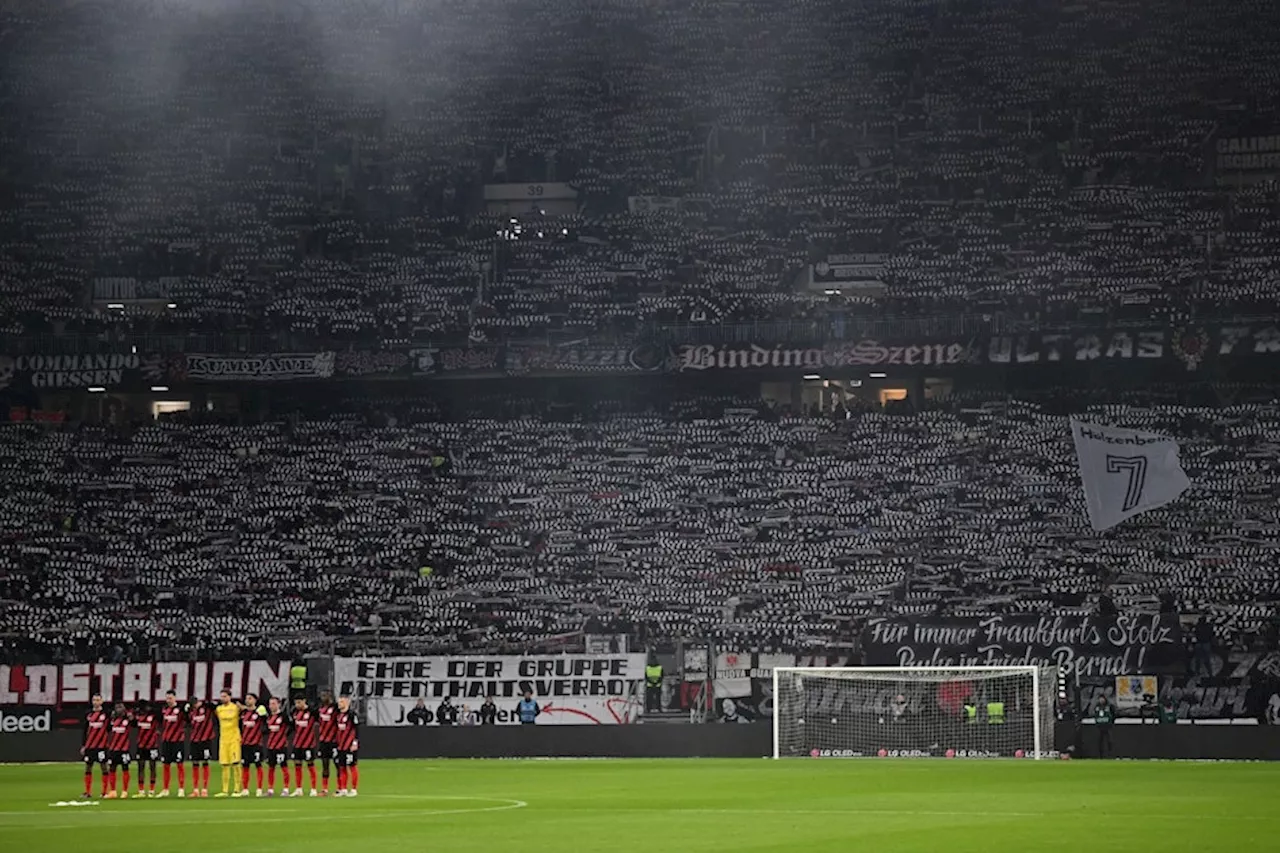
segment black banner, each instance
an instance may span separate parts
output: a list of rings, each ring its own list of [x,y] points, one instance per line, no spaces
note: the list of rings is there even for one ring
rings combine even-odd
[[[1186,653],[1179,617],[1173,613],[1109,617],[1072,615],[1062,616],[989,616],[984,618],[928,620],[880,619],[869,622],[863,633],[863,647],[867,666],[1010,666],[1039,665],[1066,666],[1083,676],[1111,676],[1186,672]]]
[[[987,340],[983,352],[984,362],[996,365],[1025,365],[1108,361],[1155,362],[1174,360],[1190,371],[1198,370],[1206,363],[1221,359],[1244,359],[1280,355],[1280,327],[1274,324],[1217,326],[1211,331],[1202,327],[1169,328],[1165,327],[1134,328],[1078,332],[1044,332],[1015,336],[993,336]]]
[[[336,355],[332,352],[313,353],[283,353],[234,355],[197,353],[177,354],[168,357],[165,361],[163,373],[167,380],[177,384],[184,381],[231,382],[243,382],[282,381],[333,378]]]
[[[410,366],[413,376],[438,376],[461,375],[469,373],[486,374],[495,374],[501,371],[502,363],[502,350],[497,347],[488,346],[474,347],[412,347],[409,351]]]
[[[608,347],[580,344],[568,346],[548,346],[510,347],[506,349],[504,366],[507,373],[516,375],[533,373],[538,375],[632,373],[659,371],[664,366],[664,353],[657,347],[648,345]]]
[[[341,378],[358,378],[378,376],[409,375],[411,359],[408,352],[404,351],[389,350],[387,351],[340,351],[335,354],[334,376]]]
[[[783,370],[806,371],[824,368],[863,367],[954,367],[976,362],[978,357],[969,343],[952,340],[939,342],[919,341],[885,342],[867,339],[850,343],[829,344],[822,347],[799,347],[783,344],[733,346],[687,345],[675,347],[668,360],[669,368],[675,372],[699,372],[711,370]]]
[[[855,289],[859,287],[871,285],[882,285],[881,281],[884,276],[888,255],[877,253],[847,253],[843,254],[830,254],[812,265],[811,273],[814,284],[828,289]]]
[[[0,390],[13,385],[28,386],[35,389],[94,388],[112,389],[139,379],[145,374],[152,371],[155,357],[117,353],[92,355],[44,355],[0,356]]]

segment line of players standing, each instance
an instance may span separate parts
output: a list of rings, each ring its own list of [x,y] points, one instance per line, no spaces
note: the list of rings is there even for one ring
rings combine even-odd
[[[207,797],[211,762],[219,763],[216,707],[197,698],[180,706],[172,689],[158,708],[140,704],[131,709],[118,702],[109,715],[100,694],[95,694],[86,718],[81,752],[84,762],[84,799],[92,798],[93,766],[100,767],[102,798],[128,798],[132,764],[137,764],[137,797],[169,797],[173,767],[177,769],[177,798],[186,797],[186,762],[192,765],[191,797]],[[282,797],[303,797],[303,767],[307,767],[311,797],[329,795],[331,763],[337,775],[336,796],[356,796],[359,782],[358,761],[358,718],[345,695],[335,703],[330,692],[322,692],[319,708],[312,712],[305,699],[297,698],[292,714],[285,711],[277,697],[271,697],[266,708],[259,706],[255,694],[248,694],[238,706],[240,783],[234,796],[249,796],[250,769],[256,769],[255,796],[274,796],[277,770],[281,771]],[[322,764],[322,787],[317,788],[316,757]],[[163,766],[163,785],[157,791],[157,762]],[[289,764],[294,768],[294,789],[290,791]],[[132,732],[137,731],[136,749],[131,748]],[[224,690],[224,704],[232,701]],[[264,788],[264,765],[268,781]]]

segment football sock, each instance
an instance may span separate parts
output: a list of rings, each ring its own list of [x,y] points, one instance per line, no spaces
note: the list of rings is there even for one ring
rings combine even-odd
[[[339,767],[337,771],[337,786],[340,791],[345,789],[347,785],[347,770],[343,767]]]
[[[131,772],[126,768],[122,772],[122,788],[123,792],[127,794],[130,784]]]
[[[358,787],[359,777],[358,767],[354,766],[349,769],[350,779],[350,789],[355,791]]]
[[[263,788],[264,776],[263,767],[260,764],[256,769],[256,786],[259,791]]]
[[[169,789],[171,781],[171,766],[167,764],[163,766],[163,786],[165,790]]]
[[[177,769],[179,790],[185,789],[185,764],[178,764]]]
[[[92,781],[93,776],[91,771],[84,774],[84,793],[87,795],[91,793]]]
[[[302,777],[303,773],[301,765],[295,765],[295,787],[301,789],[302,785]]]
[[[275,766],[268,768],[267,776],[268,778],[268,790],[274,790],[275,784]]]
[[[243,767],[241,773],[241,788],[248,788],[249,784],[249,779],[250,773],[248,767]]]
[[[309,765],[308,767],[310,787],[313,791],[316,789],[317,776],[316,775],[316,769],[314,765]]]
[[[230,780],[231,772],[229,765],[221,765],[221,772],[222,794],[230,793],[231,778]]]

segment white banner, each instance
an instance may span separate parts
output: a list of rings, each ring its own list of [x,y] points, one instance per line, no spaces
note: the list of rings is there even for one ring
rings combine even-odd
[[[1165,505],[1177,499],[1191,485],[1179,462],[1177,442],[1156,434],[1087,423],[1073,418],[1071,425],[1091,526],[1096,530],[1107,530],[1133,516]]]
[[[433,724],[437,708],[446,695],[460,712],[467,706],[474,712],[491,695],[498,708],[498,723],[516,723],[514,709],[526,690],[531,690],[542,711],[537,724],[623,724],[633,722],[641,711],[645,654],[612,655],[496,656],[341,658],[334,659],[334,679],[340,693],[363,697],[369,725],[409,725],[409,714],[421,701]]]
[[[0,705],[24,705],[45,706],[88,703],[94,693],[101,693],[107,702],[161,702],[169,689],[174,690],[180,702],[193,698],[216,699],[221,689],[228,689],[237,699],[252,691],[264,701],[268,696],[287,697],[290,661],[270,662],[252,659],[247,661],[179,662],[151,662],[122,664],[78,663],[55,665],[0,665]]]

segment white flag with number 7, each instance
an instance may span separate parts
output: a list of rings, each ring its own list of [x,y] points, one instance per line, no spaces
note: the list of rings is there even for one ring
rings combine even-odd
[[[1157,434],[1089,423],[1073,418],[1071,426],[1091,526],[1096,530],[1106,530],[1133,516],[1165,505],[1177,499],[1191,485],[1179,462],[1177,441]]]

